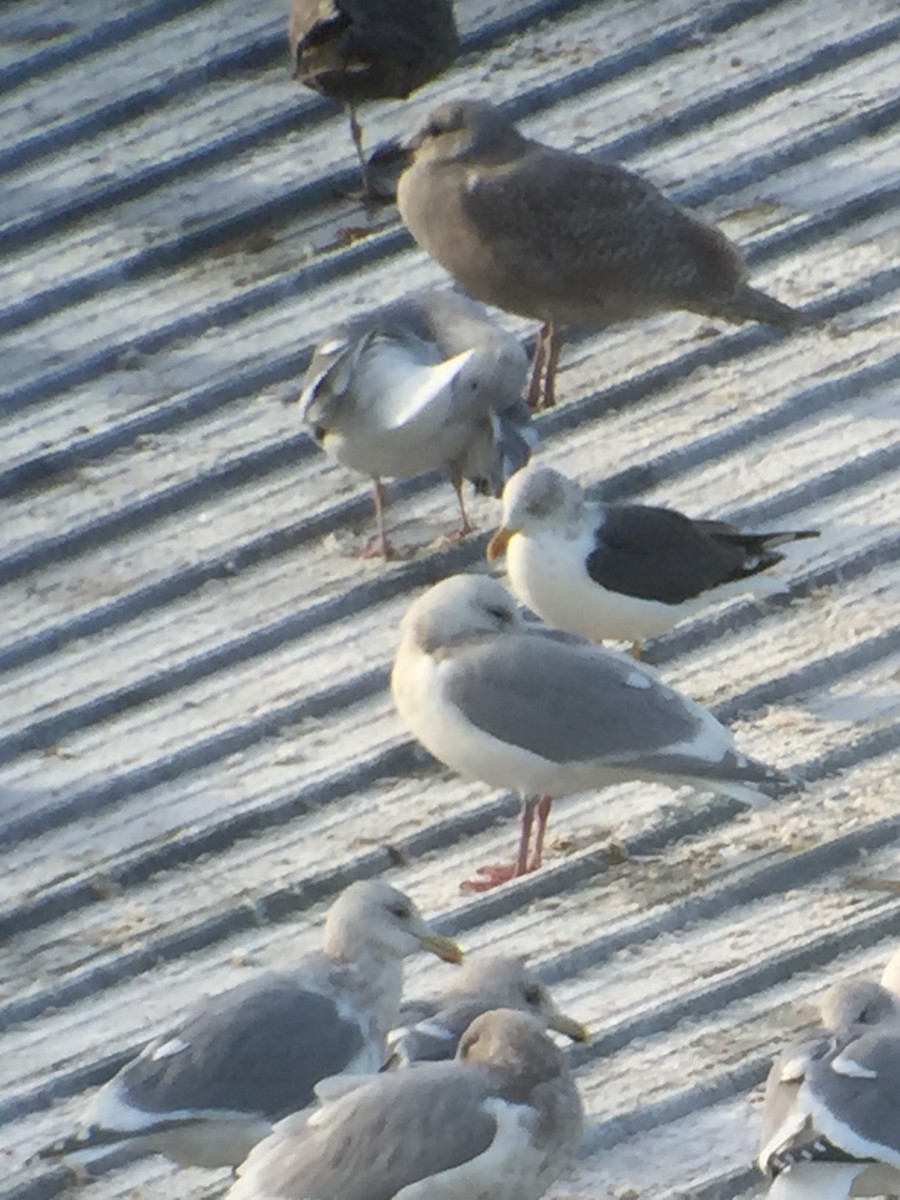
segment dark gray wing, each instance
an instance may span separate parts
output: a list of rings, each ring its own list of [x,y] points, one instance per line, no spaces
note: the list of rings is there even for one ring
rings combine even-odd
[[[410,999],[402,1002],[399,1012],[397,1026],[408,1027],[432,1017],[437,1013],[442,1002],[438,997],[429,999]]]
[[[858,1158],[884,1159],[900,1167],[900,1027],[895,1024],[888,1029],[866,1033],[835,1053],[819,1059],[809,1066],[806,1077],[810,1093],[836,1124],[836,1128],[825,1130],[831,1143]],[[821,1114],[817,1114],[816,1125],[821,1123]]]
[[[349,51],[357,59],[368,63],[365,98],[403,98],[444,69],[457,57],[460,45],[451,0],[342,0],[342,6],[354,16],[349,38]]]
[[[800,1139],[805,1139],[809,1131],[807,1122],[793,1132],[790,1122],[794,1106],[811,1063],[826,1056],[831,1048],[830,1036],[821,1034],[797,1041],[783,1050],[775,1060],[767,1078],[760,1124],[760,1169],[768,1171],[773,1154]]]
[[[317,3],[306,0],[295,0],[290,27],[290,40],[296,58],[298,79],[335,99],[352,102],[385,98],[403,98],[451,63],[459,51],[459,41],[450,0],[336,0]]]
[[[436,1012],[429,1014],[407,1029],[396,1045],[396,1049],[405,1063],[447,1061],[454,1057],[462,1034],[476,1017],[496,1006],[490,999],[480,1001],[474,996],[443,1006]]]
[[[119,1075],[125,1099],[136,1107],[163,1115],[175,1112],[220,1110],[259,1114],[274,1120],[314,1101],[314,1085],[324,1077],[342,1072],[365,1045],[361,1027],[340,1015],[334,1000],[303,988],[295,977],[273,973],[203,1001],[179,1028],[150,1046]]]
[[[370,343],[374,335],[371,329],[354,330],[337,326],[321,340],[315,350],[304,377],[299,398],[301,419],[311,427],[316,440],[321,442],[323,437],[333,426],[342,407],[353,401],[353,381],[358,361]]]
[[[454,1058],[459,1039],[459,1035],[435,1021],[407,1028],[396,1040],[393,1045],[393,1052],[396,1058],[392,1059],[393,1063],[408,1066],[415,1063],[448,1061]]]
[[[591,578],[610,591],[675,606],[723,584],[754,574],[780,560],[781,555],[771,554],[764,563],[758,555],[750,557],[744,537],[736,530],[720,522],[697,522],[674,510],[640,505],[605,506],[603,522],[595,534],[597,548],[586,558],[586,568]]]
[[[612,762],[638,755],[651,769],[653,756],[676,744],[683,750],[705,729],[716,729],[711,717],[691,701],[680,696],[650,673],[584,641],[570,643],[533,634],[508,635],[459,649],[445,683],[447,697],[477,727],[507,743],[515,745],[558,763],[587,762],[607,758]],[[722,728],[716,759],[730,746],[730,735]]]
[[[419,1065],[415,1070],[382,1075],[334,1101],[324,1103],[300,1137],[292,1136],[293,1118],[257,1146],[241,1169],[241,1181],[233,1188],[234,1200],[242,1200],[246,1197],[301,1196],[324,1200],[392,1200],[403,1188],[463,1164],[485,1152],[496,1134],[496,1120],[480,1106],[492,1092],[487,1076],[480,1068],[451,1062]]]

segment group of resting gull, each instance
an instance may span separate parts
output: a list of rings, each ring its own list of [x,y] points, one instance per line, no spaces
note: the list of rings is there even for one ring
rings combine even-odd
[[[353,883],[334,901],[326,918],[322,951],[301,959],[291,970],[269,971],[198,1003],[182,1020],[153,1041],[95,1094],[76,1133],[41,1152],[83,1166],[112,1149],[138,1156],[159,1152],[182,1166],[234,1169],[228,1200],[536,1200],[572,1165],[583,1128],[582,1105],[565,1053],[548,1035],[549,1029],[579,1043],[590,1039],[586,1027],[560,1011],[537,974],[517,958],[475,955],[463,962],[459,945],[431,929],[406,895],[378,880]],[[900,1077],[900,949],[877,983],[861,980],[834,984],[821,997],[821,1024],[778,1056],[769,1075],[761,1124],[759,1166],[771,1178],[772,1200],[835,1200],[896,1192],[900,1186],[900,1149],[895,1116]],[[403,958],[422,949],[458,966],[442,991],[428,998],[401,1000]]]
[[[416,599],[404,618],[390,685],[401,721],[433,755],[462,775],[522,795],[521,831],[513,862],[484,867],[463,887],[481,891],[540,867],[552,798],[636,779],[711,790],[754,804],[796,792],[802,781],[741,753],[725,726],[640,661],[642,644],[713,601],[782,588],[766,573],[783,559],[779,547],[816,531],[747,532],[664,508],[591,502],[575,480],[529,459],[539,439],[532,414],[554,403],[563,326],[599,327],[672,309],[793,329],[809,324],[804,314],[752,287],[741,253],[720,231],[623,168],[528,139],[490,102],[470,100],[441,104],[410,137],[377,150],[376,164],[399,163],[398,209],[413,238],[460,286],[416,293],[329,329],[315,349],[300,395],[303,417],[326,452],[374,481],[378,538],[363,552],[402,557],[385,533],[383,480],[445,469],[459,498],[461,538],[470,532],[462,483],[502,500],[502,517],[487,558],[505,557],[513,592],[540,620],[525,617],[508,589],[483,572],[447,578]],[[441,995],[402,1000],[402,960],[419,949],[460,964],[460,947],[430,928],[407,896],[381,882],[352,883],[330,907],[321,953],[203,1000],[98,1091],[76,1134],[42,1153],[84,1162],[113,1146],[166,1155],[181,1165],[235,1168],[230,1200],[537,1200],[570,1165],[582,1131],[582,1108],[566,1057],[547,1031],[584,1042],[587,1028],[559,1011],[537,974],[517,959],[476,955],[457,968]],[[832,1200],[900,1190],[900,1138],[893,1115],[900,1092],[900,951],[880,982],[835,983],[823,996],[820,1027],[778,1057],[767,1084],[759,1162],[775,1197]],[[368,204],[376,198],[356,111],[361,101],[404,97],[451,64],[460,46],[448,0],[295,0],[289,31],[296,79],[347,105]],[[541,323],[531,370],[519,341],[493,321],[482,302]],[[605,639],[632,643],[631,657],[600,646]]]

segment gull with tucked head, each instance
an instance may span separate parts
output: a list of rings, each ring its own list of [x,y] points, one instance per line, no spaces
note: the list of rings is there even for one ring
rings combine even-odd
[[[526,464],[537,437],[521,394],[527,371],[527,358],[516,338],[491,320],[483,307],[456,291],[427,290],[361,315],[329,331],[319,343],[306,374],[301,395],[302,416],[323,449],[341,463],[373,479],[378,538],[364,553],[396,554],[384,531],[382,478],[408,478],[437,468],[449,472],[463,520],[456,536],[463,537],[471,530],[462,496],[462,482],[468,478],[478,492],[499,497],[509,476]]]
[[[744,533],[724,522],[692,519],[673,509],[633,504],[589,503],[577,483],[550,467],[535,465],[517,472],[508,482],[503,493],[503,524],[488,546],[489,561],[506,554],[509,579],[516,597],[550,625],[595,640],[625,640],[631,642],[634,656],[640,659],[643,640],[671,631],[680,621],[713,603],[746,594],[767,595],[784,590],[784,582],[762,574],[784,559],[775,547],[797,540],[818,537],[818,531]]]
[[[464,1031],[479,1014],[498,1008],[512,1009],[530,1013],[546,1028],[564,1035],[574,1041],[587,1042],[590,1036],[586,1027],[560,1011],[539,976],[520,959],[506,956],[478,955],[468,958],[460,969],[454,971],[443,994],[433,999],[403,1001],[400,1012],[401,1026],[388,1037],[399,1065],[407,1065],[423,1061],[439,1061],[453,1058]]]
[[[755,320],[792,330],[805,322],[804,315],[749,285],[747,266],[738,248],[716,227],[669,200],[649,182],[615,164],[543,144],[521,135],[501,110],[483,101],[446,102],[434,110],[404,145],[413,160],[399,179],[398,202],[401,216],[415,240],[477,300],[543,323],[535,356],[529,397],[532,407],[553,405],[556,367],[561,345],[561,326],[574,325],[593,329],[670,310],[686,310],[734,322]]]
[[[538,1200],[572,1161],[583,1127],[581,1102],[564,1054],[544,1033],[539,1022],[527,1014],[500,1009],[480,1015],[464,1033],[454,1061],[418,1064],[413,1070],[392,1072],[356,1081],[327,1081],[320,1088],[320,1108],[285,1119],[249,1156],[226,1200],[485,1200]]]
[[[748,803],[801,790],[798,781],[738,751],[729,732],[709,712],[666,685],[656,671],[585,640],[525,623],[507,589],[488,577],[469,575],[445,579],[416,600],[404,616],[391,681],[395,705],[406,727],[435,757],[467,778],[518,791],[524,800],[518,854],[512,866],[482,868],[482,880],[469,882],[468,888],[486,888],[539,867],[552,798],[639,779],[720,792]],[[528,855],[535,815],[537,819],[534,854]]]
[[[897,1121],[897,1105],[900,1094],[900,998],[887,987],[864,980],[834,985],[824,996],[821,1004],[822,1030],[783,1051],[772,1067],[766,1086],[758,1166],[772,1180],[769,1196],[774,1200],[846,1200],[850,1197],[895,1194],[900,1190],[900,1132]]]
[[[383,883],[372,881],[351,884],[333,904],[326,918],[323,951],[305,958],[291,971],[269,972],[220,994],[204,998],[181,1022],[150,1044],[97,1093],[78,1134],[41,1152],[44,1157],[66,1156],[81,1162],[112,1146],[126,1146],[140,1153],[162,1153],[182,1165],[205,1167],[237,1166],[280,1118],[313,1103],[315,1085],[328,1075],[376,1072],[386,1059],[386,1034],[397,1022],[402,985],[402,959],[422,948],[452,963],[463,958],[456,943],[431,931],[407,895]]]

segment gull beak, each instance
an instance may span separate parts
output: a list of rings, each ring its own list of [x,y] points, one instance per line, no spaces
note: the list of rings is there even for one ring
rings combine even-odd
[[[456,942],[449,938],[438,935],[426,930],[417,935],[422,949],[432,953],[444,961],[451,963],[458,964],[463,961],[463,951]]]
[[[591,1034],[586,1026],[558,1012],[554,1012],[548,1019],[549,1028],[569,1038],[574,1042],[587,1043],[591,1041]]]
[[[371,153],[367,161],[367,165],[376,169],[389,169],[399,174],[403,170],[410,165],[416,148],[412,143],[413,139],[396,137],[379,144]]]
[[[503,525],[496,533],[489,542],[486,553],[487,561],[493,561],[502,556],[506,551],[509,543],[515,534],[519,532],[517,529],[508,527]]]

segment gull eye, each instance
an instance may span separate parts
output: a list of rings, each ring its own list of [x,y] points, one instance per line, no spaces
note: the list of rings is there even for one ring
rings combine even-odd
[[[536,985],[528,985],[523,990],[523,995],[526,1002],[530,1007],[537,1008],[541,1006],[541,989]]]
[[[486,611],[490,615],[503,624],[511,623],[513,618],[511,611],[498,605],[496,606],[487,606]]]
[[[404,905],[398,903],[390,909],[391,914],[400,920],[408,920],[411,915],[409,908]]]

